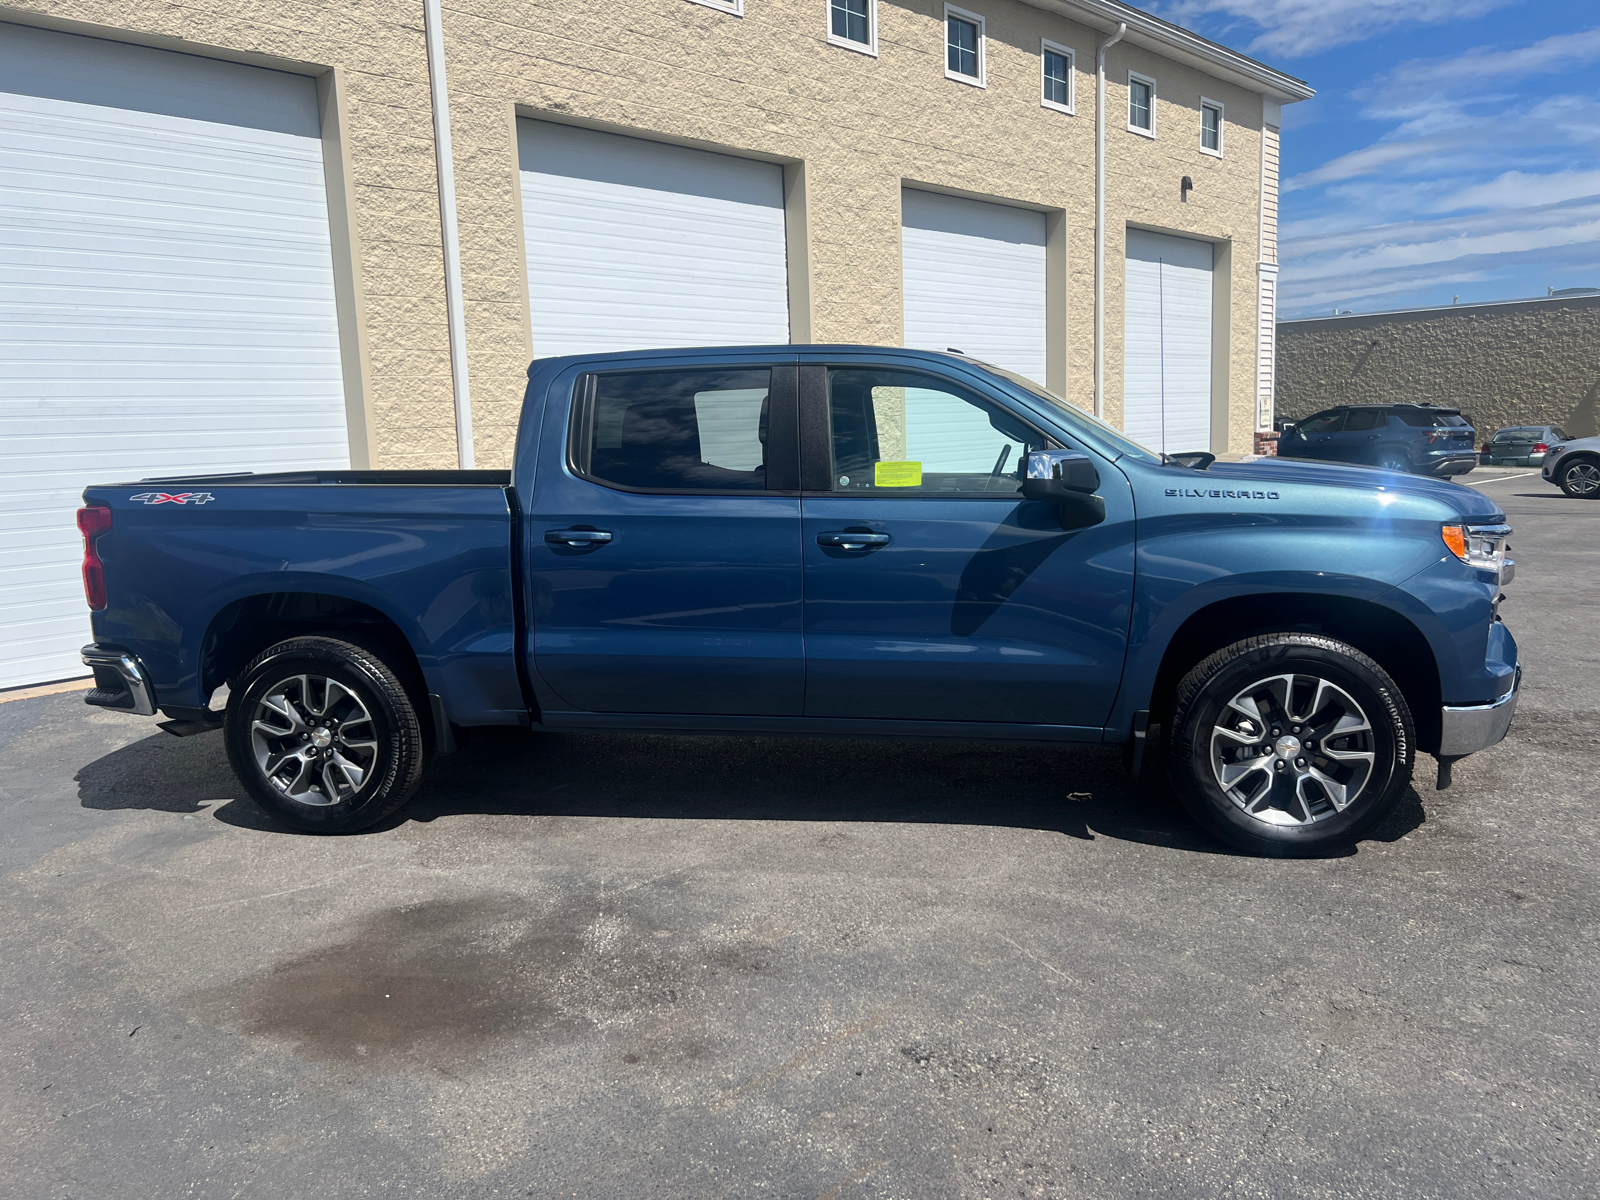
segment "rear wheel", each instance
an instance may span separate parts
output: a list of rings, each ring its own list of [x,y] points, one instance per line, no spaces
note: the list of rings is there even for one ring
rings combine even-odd
[[[1355,842],[1391,809],[1409,782],[1416,737],[1410,712],[1397,686],[1374,660],[1336,639],[1314,634],[1276,633],[1249,638],[1219,650],[1192,669],[1177,688],[1169,741],[1169,761],[1176,789],[1189,812],[1225,841],[1254,853],[1277,856],[1318,854]]]
[[[1581,459],[1560,468],[1557,478],[1558,484],[1568,497],[1587,499],[1600,498],[1600,461],[1589,459]]]
[[[1403,473],[1409,473],[1411,468],[1407,457],[1404,453],[1390,450],[1381,453],[1376,464],[1381,469]]]
[[[336,638],[295,637],[267,649],[247,666],[229,697],[225,737],[231,765],[254,800],[272,816],[299,830],[329,833],[351,832],[372,825],[397,811],[410,797],[420,780],[424,758],[423,736],[415,705],[394,671],[373,651]]]

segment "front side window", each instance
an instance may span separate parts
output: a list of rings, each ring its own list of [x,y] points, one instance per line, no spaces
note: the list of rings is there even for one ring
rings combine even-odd
[[[1201,101],[1201,149],[1220,157],[1222,153],[1222,140],[1223,110],[1221,105],[1208,101]]]
[[[1154,112],[1155,82],[1151,79],[1130,73],[1129,84],[1129,128],[1134,131],[1154,134]]]
[[[1315,415],[1297,424],[1297,432],[1306,435],[1335,433],[1339,431],[1345,418],[1345,410],[1337,410]]]
[[[768,369],[712,369],[627,372],[594,376],[585,421],[578,434],[573,455],[578,473],[599,482],[637,489],[679,491],[766,490],[766,451],[771,373]]]
[[[946,6],[947,41],[947,76],[955,76],[967,81],[981,82],[983,78],[983,19],[973,14]]]
[[[1073,56],[1071,51],[1047,42],[1042,45],[1042,105],[1071,113],[1073,110]]]
[[[854,49],[875,47],[873,24],[872,0],[829,0],[829,40],[838,43],[847,43]]]
[[[941,379],[912,372],[885,369],[831,368],[828,375],[831,460],[831,492],[898,496],[922,494],[1015,496],[1022,488],[1022,469],[1031,450],[1047,448],[1047,439],[1015,416]]]

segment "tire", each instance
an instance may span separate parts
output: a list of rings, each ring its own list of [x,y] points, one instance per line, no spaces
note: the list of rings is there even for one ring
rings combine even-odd
[[[1558,468],[1556,481],[1567,496],[1582,499],[1600,499],[1600,460],[1582,458]]]
[[[1409,460],[1405,454],[1397,451],[1385,451],[1379,455],[1376,464],[1377,468],[1403,473],[1411,473],[1411,468]]]
[[[1359,839],[1391,810],[1410,781],[1416,742],[1413,719],[1398,686],[1376,662],[1347,644],[1323,635],[1284,632],[1253,636],[1223,648],[1196,665],[1177,686],[1167,743],[1169,770],[1182,803],[1201,824],[1235,847],[1268,857],[1311,856],[1341,848]],[[1297,738],[1294,729],[1318,731]]]
[[[277,643],[255,658],[240,674],[238,685],[230,694],[225,721],[225,739],[230,763],[245,789],[261,808],[287,826],[307,832],[345,833],[367,828],[400,810],[420,782],[425,756],[424,736],[415,703],[393,669],[374,651],[327,636],[302,636]]]

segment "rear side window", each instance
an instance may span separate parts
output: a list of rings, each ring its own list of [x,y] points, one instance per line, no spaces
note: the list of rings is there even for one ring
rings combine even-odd
[[[1367,431],[1377,428],[1387,422],[1383,410],[1369,409],[1358,409],[1350,412],[1345,427],[1345,432]]]
[[[767,489],[766,445],[770,410],[771,371],[740,368],[622,373],[593,376],[586,416],[575,440],[573,458],[577,472],[596,481],[634,489],[680,491],[758,491]]]
[[[1442,413],[1437,411],[1412,407],[1397,407],[1394,411],[1397,416],[1409,426],[1421,428],[1469,428],[1468,422],[1456,413]]]
[[[1297,430],[1304,434],[1321,434],[1338,432],[1343,424],[1345,413],[1344,409],[1335,411],[1317,414],[1297,424]]]

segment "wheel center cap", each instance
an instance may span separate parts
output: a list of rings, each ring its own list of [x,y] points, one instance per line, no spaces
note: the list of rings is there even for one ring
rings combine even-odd
[[[333,736],[329,730],[324,727],[318,727],[311,732],[310,742],[316,749],[326,749],[332,744]]]
[[[1279,759],[1288,760],[1299,755],[1301,748],[1301,740],[1293,735],[1284,735],[1277,740],[1274,746],[1274,752]]]

